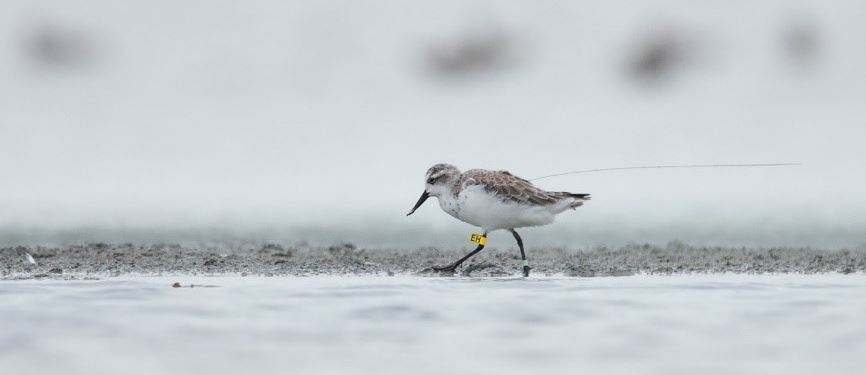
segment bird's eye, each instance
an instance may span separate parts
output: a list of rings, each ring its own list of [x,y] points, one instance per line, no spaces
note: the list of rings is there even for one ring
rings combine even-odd
[[[434,184],[437,179],[436,177],[431,177],[427,179],[427,183],[430,184]]]

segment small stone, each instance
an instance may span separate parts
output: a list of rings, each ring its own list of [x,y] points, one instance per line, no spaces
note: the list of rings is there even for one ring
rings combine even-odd
[[[172,287],[175,288],[180,288],[181,286],[182,285],[178,282],[176,282],[172,284]]]
[[[49,270],[48,273],[53,274],[62,274],[63,272],[64,271],[60,268],[53,268]]]

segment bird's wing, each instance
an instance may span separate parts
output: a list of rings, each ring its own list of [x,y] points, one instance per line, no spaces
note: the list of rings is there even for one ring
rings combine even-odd
[[[486,192],[493,194],[504,201],[509,201],[523,204],[538,205],[546,205],[558,202],[562,197],[555,193],[545,191],[536,187],[529,181],[513,175],[506,171],[492,171],[476,169],[464,172],[461,176],[460,181],[457,185],[461,190],[469,186],[478,185],[482,186]]]

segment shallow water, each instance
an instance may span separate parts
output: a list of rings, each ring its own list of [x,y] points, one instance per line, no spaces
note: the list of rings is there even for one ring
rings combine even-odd
[[[866,340],[866,275],[695,275],[689,276],[640,276],[613,278],[505,278],[327,277],[248,278],[238,277],[129,277],[92,281],[0,281],[0,368],[7,374],[48,373],[92,374],[271,373],[339,374],[344,373],[502,373],[579,372],[675,374],[714,373],[762,374],[860,373]],[[197,287],[170,288],[174,281]]]

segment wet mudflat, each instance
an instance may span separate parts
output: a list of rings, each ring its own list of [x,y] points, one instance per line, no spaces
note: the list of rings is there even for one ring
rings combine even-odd
[[[415,275],[432,266],[449,264],[471,250],[466,248],[428,248],[406,249],[368,248],[347,244],[318,247],[267,243],[242,245],[186,246],[167,244],[122,244],[89,243],[63,246],[26,246],[0,247],[0,279],[86,278],[131,275],[171,275],[176,274],[209,275],[307,276],[316,275]],[[582,277],[607,276],[623,276],[639,274],[736,273],[851,273],[866,272],[866,248],[828,250],[824,249],[776,247],[762,248],[692,246],[675,241],[663,246],[634,244],[615,248],[599,247],[589,249],[567,248],[528,248],[527,253],[534,275]],[[486,248],[457,271],[461,276],[514,276],[520,273],[520,257],[516,248]]]
[[[164,277],[110,277],[99,280],[30,279],[0,281],[0,366],[4,373],[130,374],[241,373],[389,374],[494,373],[635,373],[656,374],[703,373],[774,374],[861,373],[862,354],[866,352],[866,274],[850,274],[784,275],[727,274],[575,278],[561,277],[440,278],[403,276],[225,277],[178,276]]]

